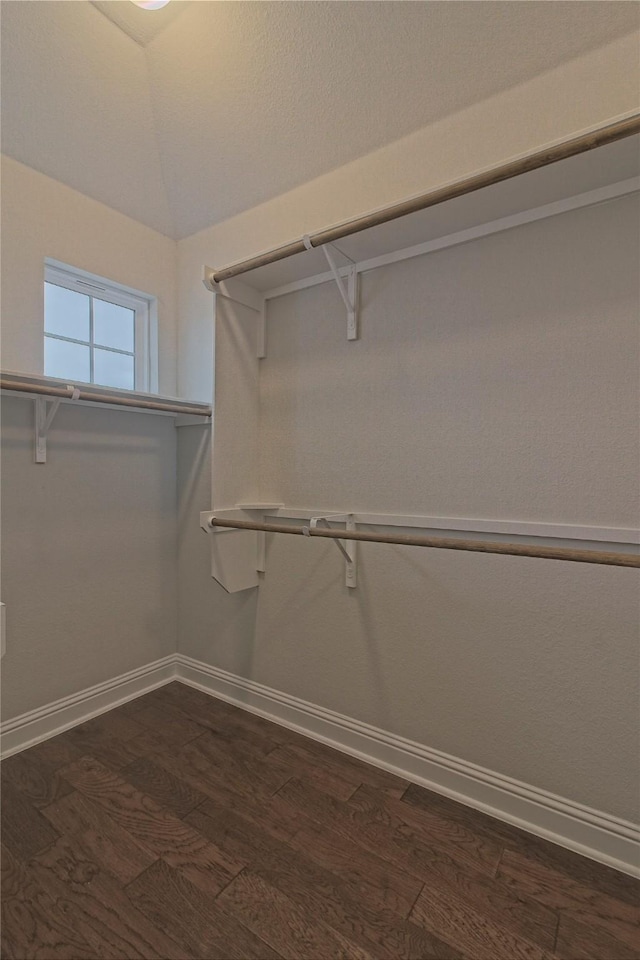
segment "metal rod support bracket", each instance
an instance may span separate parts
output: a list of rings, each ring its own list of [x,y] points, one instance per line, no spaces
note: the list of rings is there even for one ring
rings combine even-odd
[[[35,463],[46,463],[47,459],[47,435],[59,408],[62,399],[56,399],[49,401],[44,397],[38,397],[34,399],[35,411]]]
[[[335,245],[329,243],[319,246],[324,254],[347,311],[347,340],[358,340],[358,272],[356,263],[350,260],[350,258],[336,247],[335,248],[345,259],[349,260],[349,265],[346,269],[346,284],[344,274],[346,268],[339,269],[336,263],[332,251]],[[307,234],[303,239],[305,247],[309,250],[314,249],[310,239]]]
[[[357,586],[357,571],[356,548],[356,541],[336,539],[333,541],[345,559],[345,582],[347,587],[354,588]],[[354,514],[341,514],[326,516],[314,517],[310,518],[309,529],[315,529],[320,525],[327,529],[332,529],[329,521],[343,522],[346,526],[346,531],[354,531],[355,527]]]

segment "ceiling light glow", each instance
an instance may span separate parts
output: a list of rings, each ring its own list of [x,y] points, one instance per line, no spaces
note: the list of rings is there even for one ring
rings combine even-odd
[[[161,8],[165,6],[170,0],[131,0],[134,4],[143,9],[150,10],[156,10]]]

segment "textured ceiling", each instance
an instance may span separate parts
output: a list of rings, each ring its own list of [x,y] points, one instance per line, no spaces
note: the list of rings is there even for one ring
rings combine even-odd
[[[627,2],[475,2],[409,2],[357,0],[303,2],[176,0],[159,12],[140,11],[126,0],[2,0],[2,144],[4,153],[173,237],[183,237],[229,217],[397,139],[437,119],[519,83],[638,27],[640,7]]]

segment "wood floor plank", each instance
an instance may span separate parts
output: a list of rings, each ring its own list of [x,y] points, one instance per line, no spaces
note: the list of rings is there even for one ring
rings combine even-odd
[[[68,731],[72,740],[76,737],[80,739],[88,738],[93,741],[114,739],[125,742],[133,738],[143,732],[145,728],[130,717],[116,709],[109,712],[104,713],[77,726]]]
[[[117,709],[94,718],[67,731],[57,738],[62,744],[80,751],[80,755],[90,755],[116,770],[129,763],[141,755],[140,750],[136,750],[132,745],[136,737],[145,733],[147,728],[137,722],[130,716]]]
[[[261,744],[254,743],[252,739],[220,737],[210,729],[202,730],[202,734],[197,743],[215,751],[215,759],[221,758],[239,760],[249,764],[255,764],[258,770],[264,771],[264,775],[268,776],[270,766],[266,761],[266,757],[271,755],[264,753]]]
[[[305,744],[299,743],[283,745],[270,754],[269,760],[277,759],[294,768],[296,777],[314,779],[321,770],[327,777],[346,784],[345,794],[350,786],[350,794],[342,796],[335,795],[340,799],[347,799],[361,784],[367,784],[400,800],[409,783],[394,775],[339,752],[322,743],[309,740]]]
[[[204,815],[199,808],[188,815],[187,822],[231,855],[249,861],[248,869],[276,887],[311,915],[317,917],[373,955],[397,960],[407,957],[458,957],[458,953],[404,920],[421,887],[420,881],[414,881],[413,899],[409,905],[400,900],[400,912],[396,908],[399,898],[389,897],[385,889],[377,887],[370,877],[346,869],[340,875],[316,862],[307,850],[276,840],[243,819],[239,812],[222,809]]]
[[[611,897],[599,890],[518,852],[505,850],[498,872],[499,880],[518,893],[558,911],[561,918],[561,926],[566,931],[568,918],[592,930],[594,937],[600,932],[626,945],[640,955],[640,882],[637,881],[637,897],[634,904]]]
[[[204,728],[189,718],[176,711],[173,715],[167,708],[154,701],[145,703],[129,716],[138,727],[138,733],[120,744],[119,751],[123,757],[123,762],[115,765],[112,759],[110,765],[118,769],[139,758],[178,750],[190,741],[202,735]]]
[[[171,772],[156,763],[149,757],[142,757],[120,771],[120,775],[129,783],[154,800],[160,805],[181,818],[207,799],[207,795],[189,785],[185,780],[176,776]]]
[[[274,739],[264,731],[256,729],[256,724],[245,719],[248,715],[243,711],[224,705],[225,709],[221,709],[215,705],[221,702],[205,696],[206,704],[199,701],[193,703],[185,702],[184,697],[178,696],[156,702],[155,707],[169,720],[175,719],[179,723],[186,719],[197,725],[200,734],[207,731],[218,739],[234,746],[240,745],[252,748],[257,754],[265,755],[273,751],[281,741]],[[186,690],[190,689],[181,684],[175,685]]]
[[[469,904],[453,896],[450,891],[444,891],[435,886],[425,885],[409,917],[430,932],[452,944],[473,960],[550,960],[551,954],[526,940],[512,934],[510,930],[501,923],[497,923],[480,912],[470,908]]]
[[[359,845],[345,835],[341,835],[330,829],[311,823],[299,831],[288,841],[291,847],[307,856],[315,863],[327,869],[354,888],[364,884],[372,886],[378,898],[378,906],[391,909],[406,919],[423,886],[423,882],[390,863],[383,858]]]
[[[72,837],[80,837],[84,846],[97,863],[126,885],[155,861],[156,855],[136,841],[132,834],[125,830],[98,805],[75,791],[43,810],[43,814],[60,834]]]
[[[283,725],[277,724],[251,712],[211,696],[185,684],[177,682],[155,692],[159,695],[157,701],[164,705],[168,702],[202,725],[207,727],[216,736],[234,743],[248,743],[261,750],[262,754],[268,754],[280,745],[291,744],[306,747],[317,742]]]
[[[312,782],[325,792],[341,800],[347,800],[363,782],[376,787],[392,796],[400,798],[407,786],[406,782],[392,775],[340,753],[321,743],[308,740],[305,742],[287,743],[280,746],[270,753],[268,757],[269,763],[280,764],[283,769],[289,769],[292,776]]]
[[[614,898],[621,899],[634,906],[640,901],[640,881],[575,853],[472,808],[416,785],[410,785],[402,798],[403,803],[437,814],[464,825],[467,829],[508,849],[521,854],[569,877],[578,878],[587,886],[593,887]]]
[[[404,782],[305,737],[181,683],[172,683],[5,761],[3,807],[5,852],[3,954],[8,960],[97,960],[101,958],[268,960],[334,959],[546,960],[554,950],[555,960],[640,960],[638,917],[640,882],[443,797]]]
[[[201,811],[214,817],[218,808],[241,809],[244,818],[277,839],[288,840],[299,830],[309,828],[314,823],[298,809],[278,794],[270,795],[266,791],[261,795],[248,796],[236,791],[233,785],[216,779],[204,781],[194,774],[193,770],[180,767],[180,775],[190,783],[198,783],[208,799],[197,808]]]
[[[203,836],[210,840],[220,849],[236,860],[242,861],[248,866],[277,855],[286,842],[274,838],[242,817],[240,813],[224,808],[212,808],[209,804],[208,813],[202,812],[202,808],[194,810],[185,818],[185,822]]]
[[[2,875],[2,899],[1,954],[4,960],[75,960],[94,960],[104,955],[92,949],[87,941],[83,939],[68,914],[44,888],[38,884],[29,870],[3,845],[1,853]]]
[[[250,743],[264,754],[271,752],[277,746],[287,742],[304,742],[308,739],[293,731],[219,699],[210,696],[185,684],[177,682],[164,688],[158,702],[171,704],[219,737],[230,741]]]
[[[209,891],[222,889],[244,866],[244,862],[235,862],[178,818],[171,814],[93,758],[87,757],[62,769],[61,773],[79,792],[98,804],[118,823],[129,832],[146,848],[183,873],[193,883]]]
[[[410,784],[401,798],[403,803],[432,814],[438,814],[447,819],[461,824],[471,831],[489,839],[500,846],[508,846],[518,849],[521,842],[526,842],[531,835],[513,826],[463,804],[414,784]]]
[[[278,953],[289,960],[334,960],[341,957],[350,960],[371,960],[370,955],[342,936],[320,920],[311,917],[277,889],[271,886],[260,877],[244,871],[222,893],[218,901],[229,913],[236,916],[258,936],[265,941]]]
[[[582,923],[570,915],[561,914],[556,950],[557,956],[563,960],[637,960],[640,955],[640,937],[636,936],[636,942],[634,946],[624,942],[611,935],[606,928],[595,926],[589,923]]]
[[[494,842],[479,836],[463,825],[426,810],[419,810],[409,806],[396,799],[380,793],[367,785],[362,785],[349,800],[349,805],[372,817],[388,821],[399,832],[409,830],[431,847],[440,850],[460,863],[482,872],[490,877],[494,877],[502,852],[502,847]]]
[[[379,816],[372,817],[368,811],[364,812],[354,805],[336,800],[305,781],[292,779],[281,788],[278,795],[300,811],[304,815],[320,825],[334,830],[337,834],[355,842],[371,852],[379,855],[416,878],[423,879],[423,866],[438,858],[438,851],[382,810]]]
[[[194,810],[187,819],[197,829],[229,852],[249,861],[248,871],[276,888],[310,916],[317,918],[373,956],[395,960],[423,957],[451,958],[461,956],[458,952],[410,923],[386,901],[383,893],[371,882],[359,876],[354,880],[349,874],[340,876],[315,862],[306,852],[269,837],[247,824],[236,812],[221,810],[215,819]]]
[[[182,958],[189,955],[178,949],[174,940],[156,928],[132,903],[121,886],[96,863],[77,838],[64,837],[29,862],[28,866],[32,877],[64,906],[76,930],[98,956],[130,960],[164,960],[168,957]]]
[[[139,909],[161,928],[176,938],[193,956],[213,960],[277,960],[279,955],[235,918],[221,910],[213,898],[191,884],[179,873],[159,860],[126,888],[128,894]]]
[[[457,904],[461,909],[467,907],[497,925],[502,926],[514,936],[529,941],[549,953],[553,952],[559,920],[556,910],[543,905],[506,885],[499,879],[492,879],[468,866],[462,867],[459,863],[444,855],[424,867],[425,884],[422,893],[434,888]]]
[[[4,782],[2,792],[1,821],[3,842],[15,856],[24,861],[58,840],[59,834],[41,814],[11,782]]]
[[[45,806],[72,791],[67,782],[58,776],[57,770],[29,750],[27,750],[3,760],[1,766],[1,775],[2,785],[9,782],[22,793],[32,805],[38,808]]]
[[[219,742],[208,732],[180,749],[180,759],[183,764],[187,763],[202,777],[203,781],[233,781],[234,789],[244,795],[262,798],[266,795],[274,794],[291,776],[291,771],[270,765],[265,759],[241,748],[235,751],[226,744]]]
[[[25,751],[28,755],[36,758],[44,763],[50,768],[57,771],[60,767],[80,758],[82,754],[80,750],[61,736],[59,735],[39,743]]]
[[[141,696],[136,697],[116,707],[113,712],[117,710],[120,715],[128,717],[135,720],[136,714],[142,709],[147,706],[156,705],[156,701],[152,698],[153,690]]]
[[[178,747],[198,737],[205,731],[203,727],[178,711],[165,708],[158,705],[151,704],[140,708],[134,715],[135,722],[146,728],[162,734],[168,747]]]
[[[442,857],[452,857],[463,865],[467,864],[491,877],[495,874],[501,851],[498,847],[483,840],[474,841],[472,836],[458,830],[455,824],[449,832],[448,825],[438,822],[436,827],[427,828],[423,820],[412,822],[412,814],[404,809],[399,801],[366,787],[361,787],[347,803],[341,804],[303,781],[295,779],[283,786],[278,795],[300,809],[304,814],[354,840],[360,845],[405,869],[414,876],[424,880],[431,874],[424,866]]]
[[[74,760],[89,755],[107,765],[114,770],[118,770],[139,757],[142,753],[132,746],[136,740],[122,741],[115,737],[111,738],[100,735],[93,735],[83,732],[79,733],[77,728],[59,735],[64,746],[75,750]]]
[[[640,900],[640,880],[625,874],[538,837],[526,834],[527,840],[518,850],[507,847],[512,854],[519,853],[527,859],[553,871],[557,877],[568,877],[613,899],[620,900],[635,907]]]
[[[294,776],[305,779],[317,786],[326,793],[340,800],[347,800],[355,791],[359,785],[344,777],[337,766],[332,768],[329,764],[315,764],[296,752],[296,748],[286,745],[277,748],[268,755],[267,762],[275,768],[282,770],[287,780]]]

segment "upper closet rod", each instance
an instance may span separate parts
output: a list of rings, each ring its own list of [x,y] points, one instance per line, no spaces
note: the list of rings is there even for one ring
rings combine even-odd
[[[453,183],[446,186],[316,233],[307,238],[311,247],[318,247],[357,233],[368,228],[382,224],[540,168],[556,162],[633,135],[640,132],[640,113],[622,121],[618,121],[585,134],[564,141],[556,145],[495,167],[482,173]],[[308,247],[303,238],[213,272],[212,280],[217,283],[252,270],[304,252]]]
[[[211,407],[206,405],[193,406],[188,404],[173,403],[164,401],[148,400],[80,390],[71,386],[52,386],[18,381],[2,378],[0,382],[0,388],[30,394],[35,394],[57,398],[66,398],[142,409],[146,409],[188,415],[210,417],[212,412]]]
[[[211,528],[219,527],[308,536],[342,540],[352,540],[465,551],[519,556],[640,568],[640,555],[632,554],[558,547],[537,546],[529,544],[521,544],[448,538],[377,534],[358,531],[340,530],[306,526],[302,527],[272,524],[241,520],[219,519],[214,516],[208,521]]]

